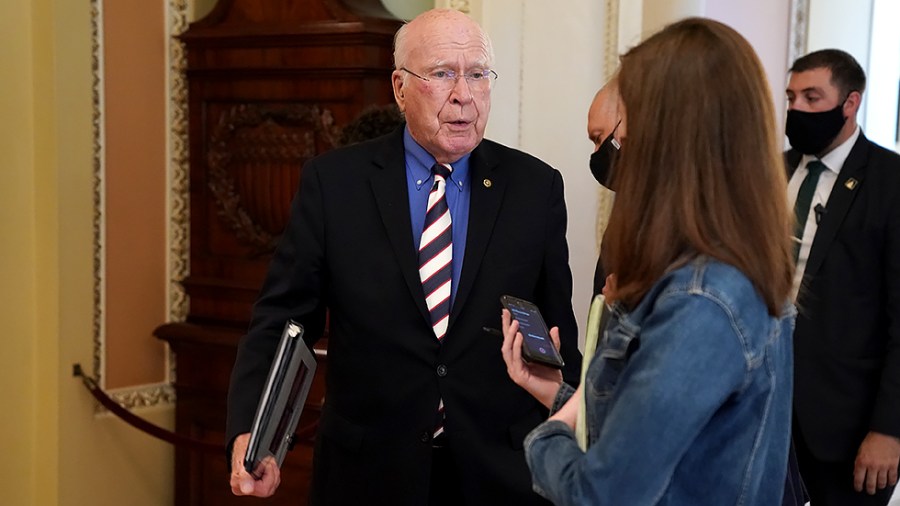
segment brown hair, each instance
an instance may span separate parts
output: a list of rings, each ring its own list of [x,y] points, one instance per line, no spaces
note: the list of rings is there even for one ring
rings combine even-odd
[[[616,274],[616,297],[632,308],[665,272],[697,255],[706,255],[736,267],[749,278],[765,302],[771,315],[777,315],[790,294],[794,265],[790,238],[792,218],[786,199],[786,177],[776,134],[773,102],[761,63],[747,41],[726,25],[708,19],[688,18],[663,29],[623,56],[618,81],[627,123],[627,134],[613,178],[617,193],[605,239],[608,247],[607,270]]]
[[[819,68],[825,68],[831,71],[831,83],[837,87],[841,94],[845,99],[851,92],[856,91],[862,94],[866,86],[866,77],[865,73],[855,58],[847,52],[837,49],[824,49],[807,54],[797,59],[789,69],[791,73],[803,72]]]

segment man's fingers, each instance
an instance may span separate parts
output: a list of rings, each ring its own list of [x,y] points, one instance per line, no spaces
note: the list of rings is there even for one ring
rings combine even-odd
[[[877,489],[884,489],[887,485],[888,479],[888,475],[887,470],[879,470],[877,474],[876,485]]]
[[[866,467],[861,464],[858,459],[854,468],[854,488],[857,492],[861,492],[865,483],[866,473]]]
[[[269,497],[275,492],[280,483],[280,471],[274,459],[270,456],[265,458],[254,470],[254,475],[258,476],[258,479],[246,471],[243,464],[250,435],[248,432],[235,438],[232,449],[232,471],[230,477],[231,490],[234,495],[241,496],[249,495],[260,497]]]

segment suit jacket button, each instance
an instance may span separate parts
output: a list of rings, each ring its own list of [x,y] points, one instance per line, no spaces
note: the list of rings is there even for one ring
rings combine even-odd
[[[431,434],[427,431],[425,431],[421,433],[419,438],[422,443],[427,443],[431,441]]]
[[[448,369],[446,365],[442,364],[440,364],[439,366],[438,364],[436,371],[439,377],[444,377],[448,374]]]

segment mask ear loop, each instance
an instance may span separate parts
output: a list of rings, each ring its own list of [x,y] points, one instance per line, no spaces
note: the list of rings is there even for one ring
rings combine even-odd
[[[617,139],[615,138],[615,134],[618,128],[622,121],[620,118],[619,120],[609,136],[610,142],[616,149],[616,150],[620,150],[621,149],[621,145]]]

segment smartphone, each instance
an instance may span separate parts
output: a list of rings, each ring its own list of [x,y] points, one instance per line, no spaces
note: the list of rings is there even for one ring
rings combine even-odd
[[[536,305],[528,301],[508,295],[503,295],[500,300],[503,307],[510,311],[512,316],[519,324],[519,330],[524,337],[522,351],[523,356],[527,361],[539,363],[556,368],[562,368],[565,363],[551,340],[548,328]]]

